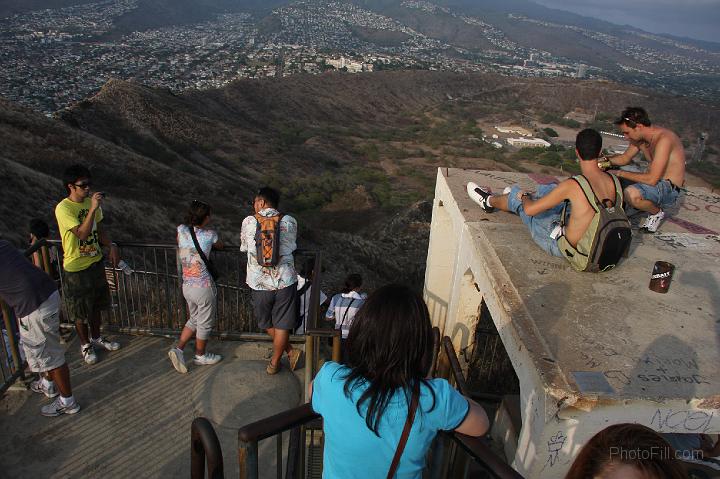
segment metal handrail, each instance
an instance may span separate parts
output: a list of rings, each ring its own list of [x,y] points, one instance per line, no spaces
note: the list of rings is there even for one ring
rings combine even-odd
[[[496,479],[524,479],[524,477],[517,472],[509,465],[501,460],[480,437],[474,437],[455,432],[442,434],[449,434],[454,443],[463,449],[466,453],[483,467],[486,471],[491,473]]]
[[[311,404],[307,403],[300,406],[260,420],[242,427],[238,431],[240,474],[241,479],[259,479],[258,454],[258,442],[276,435],[280,437],[283,432],[294,430],[313,421],[321,419],[321,416],[312,410]],[[455,443],[486,470],[498,479],[524,479],[521,475],[500,459],[481,438],[469,436],[455,432],[442,432],[443,436],[447,437]],[[278,463],[278,475],[282,465]],[[288,467],[291,460],[291,454],[289,454]]]
[[[517,479],[523,477],[494,453],[482,438],[469,436],[455,432],[450,434],[452,441],[465,451],[487,471],[491,473],[495,478],[502,479]],[[448,336],[444,336],[442,340],[443,347],[450,366],[451,372],[457,388],[460,393],[467,397],[479,398],[496,400],[501,399],[495,395],[483,394],[471,394],[466,381],[453,344],[451,340]]]
[[[458,358],[451,340],[448,336],[444,336],[442,340],[443,347],[449,362],[454,381],[459,392],[465,396],[469,397],[470,395]]]
[[[207,458],[207,475],[208,479],[224,479],[223,459],[221,446],[219,440],[211,423],[205,417],[199,417],[194,419],[191,425],[191,479],[205,479],[205,464]]]
[[[277,465],[277,476],[281,477],[282,466],[281,462],[282,440],[282,433],[305,425],[322,417],[313,411],[310,403],[306,403],[300,406],[260,420],[242,427],[238,431],[238,451],[240,479],[259,479],[258,448],[259,441],[277,435],[278,460]],[[295,459],[292,454],[288,454],[288,470],[295,470],[291,465]]]
[[[434,377],[437,366],[438,357],[441,344],[441,334],[439,328],[436,326],[432,328],[433,343],[432,358],[430,369],[428,373],[428,377]]]
[[[306,423],[315,419],[322,417],[314,411],[310,403],[304,403],[303,405],[293,408],[257,421],[242,427],[238,430],[238,440],[244,442],[259,441],[289,430],[295,427]]]

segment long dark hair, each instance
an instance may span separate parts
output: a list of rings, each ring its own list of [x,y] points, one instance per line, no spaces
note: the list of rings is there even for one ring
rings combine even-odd
[[[597,433],[584,445],[566,475],[564,479],[583,479],[596,477],[608,468],[616,467],[618,465],[630,465],[643,472],[643,477],[658,479],[684,479],[688,477],[675,455],[675,451],[662,436],[650,428],[637,424],[624,423],[610,426]]]
[[[344,393],[348,398],[355,388],[368,384],[356,404],[357,411],[362,416],[361,408],[367,403],[366,426],[379,437],[378,427],[390,400],[398,389],[403,390],[409,408],[411,387],[418,381],[429,387],[425,379],[432,360],[432,327],[427,307],[421,296],[404,285],[387,285],[373,292],[359,310],[352,324],[347,340],[349,373],[345,376]],[[434,392],[429,388],[433,396],[433,409],[435,404]]]
[[[200,226],[203,222],[207,216],[209,216],[211,212],[211,208],[208,204],[198,200],[193,200],[190,204],[186,213],[184,220],[184,224],[189,227],[194,226]]]

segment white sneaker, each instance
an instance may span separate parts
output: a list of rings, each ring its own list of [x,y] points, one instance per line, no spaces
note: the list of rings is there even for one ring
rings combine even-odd
[[[503,195],[509,195],[511,193],[512,189],[512,187],[510,186],[506,186],[503,190]]]
[[[197,365],[212,365],[217,363],[222,360],[222,355],[207,352],[202,356],[195,355],[193,361]]]
[[[490,213],[494,211],[494,208],[488,204],[488,200],[492,193],[481,188],[474,182],[469,182],[466,188],[468,194],[472,200],[476,203],[486,212]]]
[[[94,349],[92,344],[88,344],[81,346],[81,352],[86,363],[89,364],[93,364],[97,363],[97,356]]]
[[[31,391],[44,394],[47,398],[53,398],[59,395],[59,393],[56,389],[54,382],[50,382],[50,385],[47,387],[44,386],[42,379],[34,381],[30,384]]]
[[[109,340],[103,336],[96,339],[92,339],[93,345],[101,347],[109,351],[115,351],[120,348],[120,344],[116,342]]]
[[[664,212],[661,209],[659,212],[653,215],[649,215],[646,220],[643,226],[647,231],[653,233],[657,231],[659,227],[665,216]]]
[[[62,402],[61,397],[58,396],[52,403],[41,408],[41,413],[43,416],[52,417],[59,416],[65,414],[73,414],[77,413],[80,409],[79,404],[74,400],[71,404],[66,406]]]
[[[188,372],[185,362],[184,358],[183,351],[178,348],[173,348],[168,351],[168,355],[171,361],[174,368],[180,373],[184,374]]]

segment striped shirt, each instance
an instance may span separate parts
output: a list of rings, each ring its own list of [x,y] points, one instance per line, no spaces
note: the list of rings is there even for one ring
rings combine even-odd
[[[351,325],[355,316],[367,297],[367,293],[359,293],[355,291],[350,291],[349,293],[335,294],[332,299],[326,314],[326,318],[331,319],[335,319],[335,329],[340,329],[342,332],[342,338],[346,339],[348,335]]]

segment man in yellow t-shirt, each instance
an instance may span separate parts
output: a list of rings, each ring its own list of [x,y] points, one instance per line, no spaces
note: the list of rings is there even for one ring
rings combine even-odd
[[[99,192],[91,193],[91,176],[89,170],[81,165],[72,165],[65,170],[63,180],[69,195],[54,208],[61,238],[64,255],[63,265],[64,273],[64,297],[69,317],[75,324],[81,343],[81,351],[86,363],[93,364],[97,362],[96,347],[112,351],[119,349],[120,345],[100,335],[100,312],[110,307],[110,293],[104,272],[101,245],[110,247],[109,256],[110,261],[115,267],[120,260],[118,249],[102,226],[103,215],[101,205],[105,194]]]

